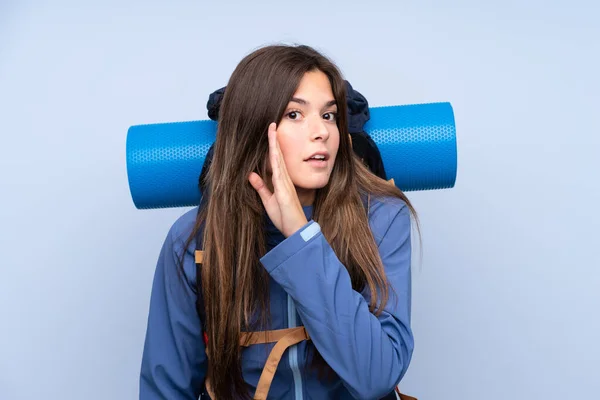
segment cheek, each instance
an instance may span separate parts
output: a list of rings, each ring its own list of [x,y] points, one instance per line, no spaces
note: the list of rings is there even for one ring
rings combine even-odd
[[[339,148],[340,142],[340,137],[339,132],[336,128],[335,131],[331,132],[329,141],[330,143],[330,151],[337,156]]]
[[[280,133],[278,135],[279,139],[278,141],[280,149],[286,163],[286,166],[290,167],[291,165],[300,161],[302,148],[302,143],[301,139],[299,135],[295,135]]]
[[[288,135],[283,134],[279,136],[279,146],[289,175],[294,185],[298,185],[302,186],[305,179],[305,174],[303,171],[304,165],[303,156],[305,149],[305,140],[303,141],[301,135],[294,135],[287,131]]]

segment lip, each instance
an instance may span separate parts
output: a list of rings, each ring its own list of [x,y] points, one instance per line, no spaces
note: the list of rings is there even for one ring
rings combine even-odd
[[[309,164],[310,167],[318,169],[323,169],[327,168],[328,164],[328,161],[326,160],[319,160],[312,159],[305,161],[305,162]]]
[[[329,153],[326,151],[319,151],[314,153],[304,160],[305,161],[312,161],[311,158],[315,156],[320,155],[324,156],[324,160],[316,160],[319,161],[328,161],[330,157]]]

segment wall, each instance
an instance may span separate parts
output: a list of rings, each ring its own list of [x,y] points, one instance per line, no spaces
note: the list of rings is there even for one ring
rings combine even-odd
[[[402,387],[422,399],[505,399],[596,398],[598,391],[600,258],[598,254],[600,219],[595,208],[600,199],[599,125],[599,6],[591,1],[545,2],[418,1],[209,2],[105,1],[92,5],[63,1],[3,1],[0,6],[0,146],[1,204],[0,355],[0,399],[135,399],[152,276],[159,249],[171,223],[187,209],[136,211],[129,195],[124,157],[127,128],[134,124],[207,118],[205,106],[209,93],[225,84],[236,63],[253,48],[276,41],[309,43],[329,54],[372,106],[450,101],[455,109],[459,146],[459,173],[455,189],[408,194],[420,213],[423,231],[423,259],[415,257],[413,315],[417,350]]]

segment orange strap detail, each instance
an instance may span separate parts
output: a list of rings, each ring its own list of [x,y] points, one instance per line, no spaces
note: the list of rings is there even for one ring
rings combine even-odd
[[[243,332],[240,341],[240,346],[246,347],[251,345],[278,342],[271,351],[268,357],[258,382],[254,398],[256,400],[266,400],[273,379],[279,363],[283,354],[287,348],[304,340],[311,340],[304,326],[292,328],[266,331],[250,332]],[[206,389],[211,399],[215,400],[215,396],[212,390],[211,382],[206,378],[205,385]]]
[[[200,264],[203,262],[204,254],[204,252],[200,250],[196,250],[195,253],[195,263]]]
[[[403,394],[398,392],[398,394],[401,400],[418,400],[417,398]]]
[[[309,336],[304,327],[297,327],[293,328],[266,331],[248,332],[242,332],[240,340],[240,346],[245,347],[252,345],[259,344],[272,343],[277,342],[282,339],[287,335],[296,331],[300,330],[304,331],[305,339],[309,340]]]
[[[395,390],[398,395],[399,396],[401,400],[418,400],[417,398],[406,395],[401,393],[397,385]]]
[[[309,336],[304,327],[299,327],[297,328],[291,328],[291,331],[281,338],[274,347],[269,355],[262,372],[258,383],[254,398],[256,400],[266,400],[270,389],[271,384],[279,363],[283,354],[288,347],[296,344],[304,340],[308,340]]]

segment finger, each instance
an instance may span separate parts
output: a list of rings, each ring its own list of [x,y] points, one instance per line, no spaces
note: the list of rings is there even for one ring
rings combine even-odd
[[[285,164],[285,159],[281,150],[278,138],[278,134],[276,131],[275,138],[275,143],[278,165],[278,183],[280,187],[285,188],[284,191],[290,195],[291,195],[291,192],[295,192],[295,190],[291,177],[288,172],[286,162]]]
[[[250,183],[259,195],[264,205],[268,202],[272,195],[270,191],[262,178],[256,173],[252,172],[248,178]]]
[[[277,132],[276,129],[276,125],[275,123],[271,123],[268,128],[268,136],[269,152],[270,156],[272,156],[276,153],[277,147],[277,143],[276,136]]]
[[[269,141],[269,155],[273,176],[272,178],[274,186],[279,179],[280,179],[281,175],[281,166],[280,168],[281,160],[281,154],[278,145],[276,126],[277,124],[273,123],[269,125],[268,137]]]
[[[285,160],[281,151],[278,140],[278,138],[276,135],[276,145],[280,170],[280,174],[281,178],[288,182],[288,183],[291,182],[291,178],[289,176],[285,162]]]

